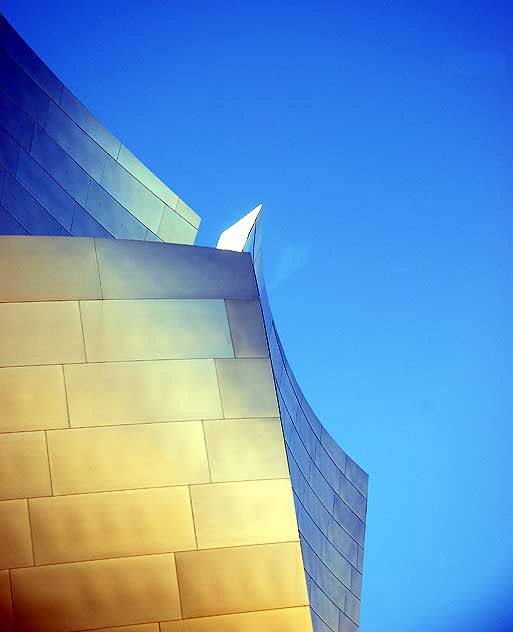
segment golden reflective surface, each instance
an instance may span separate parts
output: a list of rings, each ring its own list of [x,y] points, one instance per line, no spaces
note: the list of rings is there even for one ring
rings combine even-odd
[[[80,304],[88,362],[190,358],[234,357],[224,302],[220,300],[159,299],[149,300],[134,300],[84,301]]]
[[[86,364],[69,365],[64,367],[71,426],[88,426],[145,422],[217,418],[222,416],[220,399],[213,359],[181,360]]]
[[[59,364],[71,362],[85,362],[85,356],[78,302],[74,301],[68,302],[55,301],[47,302],[0,303],[0,366],[9,366],[48,364]]]
[[[0,629],[4,632],[13,632],[14,629],[12,611],[12,604],[10,587],[9,570],[0,570]]]
[[[0,284],[0,362],[23,366],[0,367],[0,570],[0,594],[0,632],[188,632],[293,632],[312,632],[287,461],[271,371],[249,256],[203,248],[95,240],[104,294],[113,299],[101,301],[93,240],[15,238],[8,269],[19,281]],[[70,264],[82,266],[84,278],[68,269]],[[11,619],[11,585],[16,627]],[[37,288],[29,279],[39,274]]]
[[[212,478],[214,482],[245,480],[286,478],[289,474],[280,420],[276,418],[263,419],[223,420],[208,420],[204,422],[205,435]]]
[[[308,607],[282,609],[207,617],[203,618],[161,623],[161,632],[312,632],[312,627],[309,609]]]
[[[47,436],[54,494],[58,495],[91,492],[201,483],[209,482],[209,471],[201,422],[193,421],[109,427],[48,431]]]
[[[101,298],[100,286],[93,239],[87,238],[41,237],[24,237],[0,236],[0,301],[4,302],[27,301],[64,300]]]
[[[68,416],[62,366],[34,366],[32,367],[0,368],[0,432],[7,432],[59,428],[68,427]]]
[[[16,630],[23,632],[59,632],[146,622],[153,620],[180,618],[180,606],[173,553],[168,554],[43,566],[13,570],[11,576]]]
[[[195,549],[196,544],[188,486],[168,488],[72,495],[61,497],[31,499],[29,503],[33,543],[36,565],[93,559],[109,558]]]
[[[51,494],[51,487],[47,452],[44,432],[24,432],[18,433],[0,434],[0,500],[18,498],[26,498]]]
[[[32,547],[27,505],[27,500],[0,501],[0,568],[14,568],[33,565]]]
[[[176,562],[181,594],[183,617],[188,618],[285,607],[307,605],[308,601],[305,579],[299,542],[285,543],[176,553]]]
[[[159,623],[147,623],[145,624],[134,625],[124,626],[119,626],[112,628],[107,628],[95,629],[94,632],[159,632]],[[88,630],[87,632],[92,632],[94,631]]]
[[[228,418],[261,417],[275,417],[279,414],[271,365],[268,359],[253,358],[249,359],[224,359],[216,360],[216,366],[223,405],[224,416]]]
[[[234,482],[192,486],[191,493],[199,549],[298,540],[299,538],[290,480],[282,480]]]

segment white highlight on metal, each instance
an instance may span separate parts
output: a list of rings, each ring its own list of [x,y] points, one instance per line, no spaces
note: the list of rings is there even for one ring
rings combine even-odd
[[[222,249],[242,252],[248,237],[261,210],[263,204],[260,204],[234,224],[221,233],[216,246],[218,249]]]

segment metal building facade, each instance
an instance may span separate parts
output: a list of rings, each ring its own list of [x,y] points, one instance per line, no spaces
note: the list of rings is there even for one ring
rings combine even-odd
[[[0,72],[0,628],[8,632],[67,632],[115,629],[121,632],[347,632],[358,629],[368,477],[337,445],[316,418],[297,385],[278,338],[267,299],[262,271],[260,221],[255,219],[243,252],[193,246],[200,218],[90,115],[2,18]]]

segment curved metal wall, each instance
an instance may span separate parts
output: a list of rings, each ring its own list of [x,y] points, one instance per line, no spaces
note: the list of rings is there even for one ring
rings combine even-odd
[[[252,254],[272,363],[293,490],[313,622],[314,632],[355,632],[359,628],[368,483],[368,476],[338,445],[321,424],[306,400],[295,379],[280,342],[270,308],[263,273],[261,227],[260,215],[249,235],[245,250]]]
[[[61,235],[105,237],[193,244],[201,218],[148,169],[92,115],[46,66],[0,14],[0,234]]]

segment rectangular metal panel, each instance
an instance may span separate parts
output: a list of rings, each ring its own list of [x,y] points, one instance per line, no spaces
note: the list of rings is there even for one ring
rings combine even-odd
[[[308,600],[299,542],[274,544],[175,553],[182,604],[183,617],[187,618],[288,607],[308,605]]]
[[[0,432],[7,432],[44,429],[63,428],[68,426],[68,418],[62,366],[34,366],[32,367],[0,368]]]
[[[216,360],[216,365],[223,408],[224,416],[228,418],[263,417],[275,417],[279,415],[272,370],[268,359],[224,359]]]
[[[324,564],[344,583],[346,587],[350,588],[352,584],[352,575],[353,567],[331,543],[327,538],[323,538],[321,552],[321,558]]]
[[[307,606],[281,609],[216,616],[212,616],[195,619],[187,619],[182,621],[164,622],[160,624],[161,632],[312,632],[310,610]]]
[[[199,549],[219,547],[294,541],[299,538],[290,482],[287,478],[276,480],[233,482],[191,486],[191,495]]]
[[[330,518],[328,525],[327,537],[328,539],[342,555],[354,565],[357,565],[357,555],[358,547],[357,543],[343,528],[334,518]]]
[[[84,631],[85,632],[159,632],[159,623],[148,623],[144,624],[140,624],[124,626],[117,626],[113,628],[104,628]]]
[[[259,300],[240,300],[227,300],[226,305],[235,352],[236,357],[268,357],[268,352],[267,341],[264,328]]]
[[[27,231],[15,220],[13,216],[8,213],[5,209],[0,206],[0,232],[4,235],[28,235]],[[0,178],[1,181],[1,175]]]
[[[60,100],[60,107],[93,139],[107,152],[115,158],[117,157],[121,146],[120,141],[99,121],[93,115],[65,86],[62,91],[62,96]]]
[[[157,232],[164,209],[164,202],[156,196],[136,179],[123,167],[108,155],[105,165],[101,181],[101,186],[107,191],[148,228],[155,233]]]
[[[83,426],[124,424],[144,422],[218,418],[222,416],[218,388],[213,360],[200,359],[196,360],[172,360],[133,362],[76,364],[64,366],[71,426]]]
[[[94,559],[109,558],[172,552],[178,550],[196,549],[196,544],[188,486],[167,488],[86,494],[34,499],[29,501],[35,560],[37,565]]]
[[[2,87],[17,103],[21,105],[26,112],[40,125],[44,125],[50,99],[21,69],[4,51],[0,50],[0,83]]]
[[[175,209],[178,201],[178,195],[172,191],[135,156],[122,144],[117,161],[121,165],[152,192],[172,208]]]
[[[346,464],[346,469],[345,473],[347,477],[359,490],[367,498],[368,488],[368,474],[361,468],[348,456]]]
[[[96,241],[101,280],[105,299],[148,298],[252,298],[258,296],[250,255],[246,254],[194,246],[148,242],[135,242],[102,239]]]
[[[25,151],[21,150],[20,153],[17,171],[17,179],[22,186],[69,232],[71,225],[74,207],[74,199]]]
[[[48,432],[47,436],[54,494],[68,494],[88,492],[202,483],[209,482],[209,473],[201,422],[192,422],[148,424],[128,426],[78,429]]]
[[[61,300],[101,298],[100,286],[94,244],[94,240],[87,238],[37,237],[0,237],[0,301],[4,302],[48,300],[62,299]]]
[[[49,108],[45,126],[45,130],[78,164],[90,175],[98,182],[100,181],[106,158],[106,154],[104,150],[81,129],[65,112],[51,101]]]
[[[0,570],[0,629],[4,632],[14,632],[14,625],[12,609],[12,604],[10,583],[9,570]]]
[[[86,201],[90,178],[88,174],[42,129],[36,126],[31,146],[30,153],[36,160],[61,186],[70,195],[80,204],[83,206]]]
[[[20,147],[18,143],[14,139],[1,125],[0,127],[0,162],[5,168],[9,172],[13,175],[15,175]]]
[[[192,209],[181,199],[179,199],[176,206],[175,210],[190,223],[197,228],[199,227],[201,220],[200,216]]]
[[[17,64],[55,101],[58,102],[62,89],[62,84],[54,74],[38,57],[18,34],[2,16],[1,20],[0,39],[0,44]]]
[[[73,236],[86,237],[94,237],[109,238],[113,236],[110,233],[86,211],[76,203],[72,223],[71,232]]]
[[[280,421],[279,419],[265,418],[267,419],[217,420],[204,422],[205,435],[212,478],[214,482],[245,480],[288,478],[289,474]]]
[[[345,476],[341,476],[339,482],[340,483],[339,490],[339,495],[343,500],[357,515],[362,521],[365,521],[367,504],[366,499],[357,489]]]
[[[311,607],[334,632],[338,630],[339,614],[339,609],[325,594],[313,580],[310,584],[310,588],[309,592]]]
[[[0,434],[0,500],[18,498],[24,498],[51,495],[51,488],[45,436],[44,432],[24,432]]]
[[[26,230],[2,207],[0,205],[0,230],[1,234],[6,235],[24,235],[28,234]],[[0,187],[1,185],[1,174],[0,176]]]
[[[322,427],[321,434],[321,442],[323,446],[331,458],[335,463],[342,473],[345,473],[347,455],[345,453],[326,430]]]
[[[85,361],[84,347],[78,302],[74,301],[0,303],[0,366],[11,366],[53,364]]]
[[[335,496],[334,510],[333,514],[335,518],[351,536],[355,540],[363,547],[365,531],[365,525],[338,496]]]
[[[0,502],[0,568],[15,568],[33,565],[33,556],[27,504],[27,500],[8,500]]]
[[[88,301],[80,303],[88,362],[135,360],[233,357],[233,351],[225,308],[223,300],[181,299],[175,300],[145,299],[140,300],[122,300]]]
[[[362,574],[355,569],[351,567],[351,583],[350,587],[353,594],[360,598],[362,589]]]
[[[173,553],[161,555],[73,563],[34,567],[29,569],[19,569],[12,572],[13,601],[17,632],[61,632],[179,618],[180,606]]]
[[[16,220],[22,226],[32,235],[67,235],[68,233],[60,223],[44,208],[11,176],[7,174],[2,195],[2,205]]]
[[[163,241],[171,243],[194,244],[197,232],[197,229],[166,205],[163,210],[163,212],[161,220],[158,227],[157,234]]]
[[[25,149],[29,148],[35,124],[33,120],[28,116],[4,90],[0,89],[0,119],[7,130]]]
[[[116,238],[125,239],[144,240],[146,230],[145,226],[105,190],[93,180],[91,180],[85,208],[90,214]]]
[[[349,618],[357,624],[359,624],[360,618],[360,602],[353,594],[346,590],[346,596],[344,612]]]

